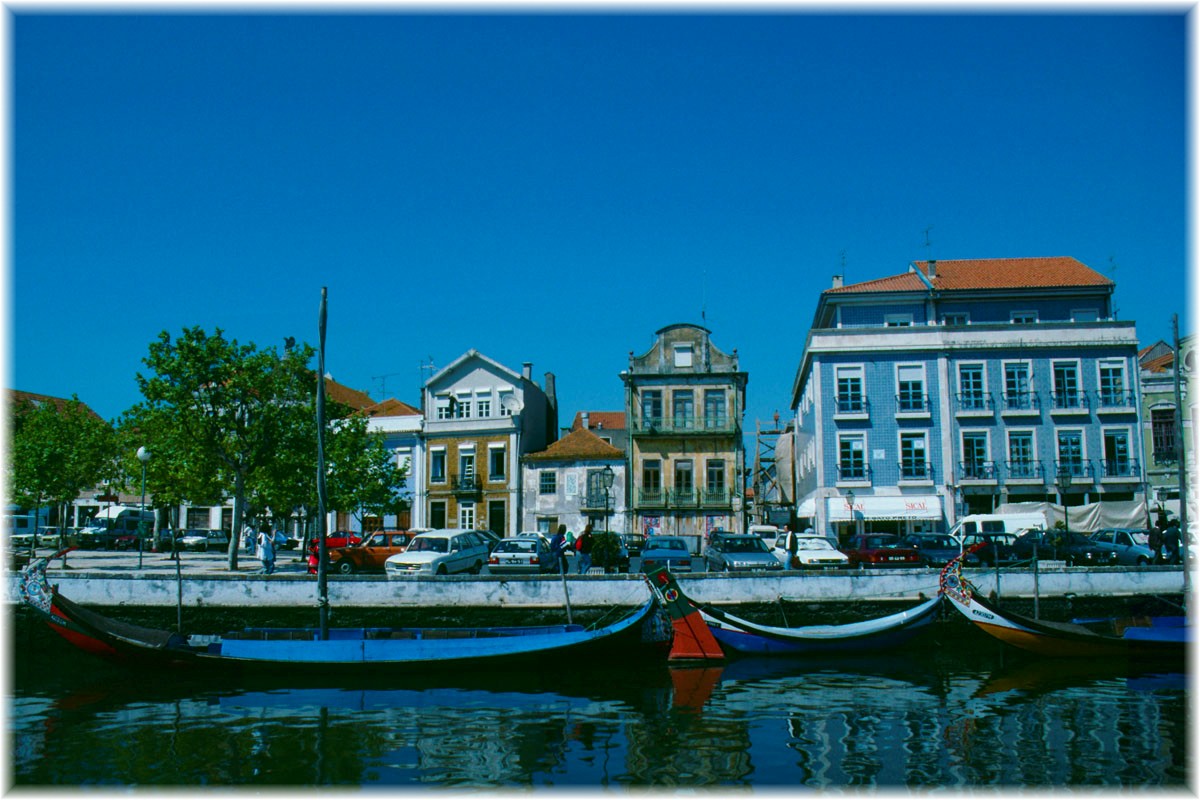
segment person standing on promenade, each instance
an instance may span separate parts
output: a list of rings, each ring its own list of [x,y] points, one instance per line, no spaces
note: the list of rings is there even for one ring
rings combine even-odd
[[[1162,563],[1163,531],[1165,526],[1161,524],[1157,524],[1149,531],[1149,548],[1154,552],[1153,563],[1158,564]]]
[[[565,573],[567,568],[567,564],[565,552],[566,546],[566,528],[565,524],[559,524],[556,531],[550,541],[550,550],[553,558],[555,558],[559,573]]]
[[[579,574],[586,574],[591,566],[592,534],[592,526],[589,522],[584,529],[578,540],[577,547],[580,557]]]
[[[275,537],[269,526],[263,526],[258,537],[259,556],[263,566],[261,573],[268,575],[273,574],[275,563]]]
[[[1166,553],[1165,556],[1166,563],[1173,564],[1177,564],[1181,563],[1180,547],[1181,547],[1181,536],[1178,520],[1171,520],[1163,534],[1163,542]]]

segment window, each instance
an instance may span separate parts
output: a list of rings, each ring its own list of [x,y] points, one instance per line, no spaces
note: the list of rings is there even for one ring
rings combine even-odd
[[[486,418],[491,417],[491,399],[490,395],[479,395],[476,399],[476,406],[477,416],[481,418]]]
[[[1034,478],[1038,477],[1033,437],[1033,431],[1019,431],[1009,430],[1008,435],[1008,452],[1009,456],[1008,473],[1012,478]]]
[[[499,403],[498,403],[499,417],[512,416],[515,405],[515,397],[511,391],[501,391],[499,394]]]
[[[988,458],[988,434],[984,431],[965,431],[961,433],[962,451],[962,459],[961,469],[963,479],[972,480],[987,480],[995,477]]]
[[[840,366],[835,369],[837,394],[836,399],[838,413],[860,413],[866,410],[863,388],[863,366]]]
[[[970,411],[984,411],[988,408],[984,376],[984,364],[959,364],[959,401],[961,410]]]
[[[688,496],[692,494],[694,490],[693,462],[689,459],[685,460],[678,460],[674,462],[674,489],[677,496]]]
[[[897,314],[889,314],[885,315],[885,327],[906,327],[912,325],[913,317],[911,313],[899,313]]]
[[[725,492],[726,479],[725,461],[721,459],[709,459],[706,463],[706,490],[710,498],[718,499],[722,499]]]
[[[463,487],[470,487],[474,486],[475,480],[475,456],[474,452],[468,452],[459,454],[459,485]]]
[[[693,366],[693,346],[690,344],[677,344],[674,348],[674,366],[677,368],[689,368]]]
[[[1129,446],[1130,442],[1130,435],[1128,429],[1107,429],[1103,431],[1104,449],[1104,477],[1136,477],[1133,463],[1130,458]]]
[[[1031,410],[1034,406],[1034,398],[1032,393],[1031,374],[1029,362],[1005,362],[1003,366],[1005,378],[1004,407],[1009,410]]]
[[[947,326],[965,326],[969,324],[969,314],[966,312],[951,312],[943,314],[943,324]]]
[[[445,450],[441,448],[430,450],[430,478],[431,482],[440,483],[446,482],[446,455]]]
[[[458,509],[459,513],[458,527],[466,529],[473,529],[475,526],[475,504],[472,502],[461,502]]]
[[[430,504],[430,527],[437,529],[441,529],[446,527],[447,514],[446,501],[432,501]]]
[[[557,493],[557,474],[555,470],[549,469],[542,469],[539,474],[539,495],[553,495]]]
[[[489,446],[488,453],[489,457],[488,472],[489,480],[496,481],[501,481],[506,478],[507,466],[506,449],[502,446]]]
[[[840,480],[864,480],[866,476],[865,441],[865,434],[840,434],[838,443],[839,461],[838,467]]]
[[[926,433],[902,433],[900,439],[900,452],[901,456],[900,471],[901,480],[925,479],[930,477],[926,455]]]
[[[919,412],[925,410],[924,369],[922,365],[898,365],[897,372],[898,395],[897,399],[899,412]]]
[[[1124,407],[1132,403],[1127,398],[1125,386],[1125,364],[1123,360],[1114,359],[1098,361],[1100,405],[1108,407]]]
[[[441,420],[447,420],[452,418],[452,399],[448,396],[440,396],[435,398],[436,419]]]
[[[1151,414],[1152,449],[1154,460],[1162,462],[1174,462],[1177,458],[1177,446],[1174,408],[1153,408]]]
[[[723,429],[727,426],[726,407],[726,394],[724,390],[705,390],[704,401],[705,427],[710,430],[714,429],[718,430]]]
[[[642,486],[644,491],[655,493],[661,492],[662,488],[661,469],[661,461],[657,459],[648,459],[643,462],[642,475]]]
[[[1059,430],[1057,434],[1057,448],[1058,458],[1057,471],[1065,471],[1073,477],[1086,476],[1083,448],[1082,432],[1078,430]]]
[[[472,401],[470,396],[463,396],[454,399],[452,404],[453,406],[454,418],[458,419],[471,417],[472,405]]]
[[[1054,393],[1053,399],[1055,409],[1070,409],[1079,408],[1081,404],[1078,363],[1073,361],[1064,361],[1060,362],[1052,362]]]
[[[555,516],[540,516],[536,518],[536,530],[548,536],[552,536],[557,529],[559,519]]]
[[[676,430],[691,430],[694,426],[694,393],[689,390],[683,391],[677,390],[672,393],[673,417],[673,425]]]
[[[657,426],[661,425],[663,410],[662,392],[659,390],[643,390],[641,393],[641,403],[642,409],[641,414],[643,424],[647,426]]]
[[[1021,311],[1014,311],[1010,312],[1010,320],[1012,324],[1035,324],[1038,320],[1038,312],[1030,310],[1023,310]]]
[[[1099,318],[1099,313],[1097,308],[1085,308],[1083,309],[1072,309],[1070,313],[1072,321],[1077,322],[1096,322]]]

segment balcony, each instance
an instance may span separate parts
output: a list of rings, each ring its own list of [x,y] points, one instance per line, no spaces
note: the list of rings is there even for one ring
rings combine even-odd
[[[1139,462],[1133,459],[1101,460],[1101,483],[1114,482],[1140,482],[1142,478],[1142,473]]]
[[[913,418],[929,418],[931,414],[931,403],[927,394],[921,393],[902,393],[895,396],[896,404],[896,419]]]
[[[1024,415],[1035,416],[1040,414],[1040,399],[1036,393],[1032,392],[1003,393],[1001,412],[1003,416],[1019,416]]]
[[[837,483],[839,486],[844,484],[857,485],[870,485],[872,478],[872,471],[870,466],[865,464],[837,465]]]
[[[994,415],[995,403],[990,393],[977,392],[956,393],[956,416],[986,417]]]
[[[933,480],[933,472],[932,467],[929,463],[922,461],[914,461],[910,462],[901,462],[898,466],[900,483],[931,483]]]
[[[869,418],[870,410],[869,400],[860,395],[843,395],[835,398],[835,405],[834,420],[848,420],[853,419],[864,420]]]
[[[457,496],[477,496],[481,494],[481,488],[478,480],[476,476],[472,474],[466,475],[455,475],[451,477],[451,491]]]
[[[1076,390],[1063,391],[1051,394],[1051,414],[1089,414],[1090,406],[1086,393]]]
[[[958,477],[960,482],[967,483],[996,483],[998,476],[996,465],[994,461],[964,461],[958,463]]]
[[[724,489],[706,489],[701,493],[700,502],[703,508],[731,508],[732,496],[728,490]]]
[[[664,508],[668,507],[668,496],[666,491],[657,488],[651,489],[639,488],[637,491],[637,506],[645,508]]]
[[[652,489],[654,490],[641,489],[637,491],[637,503],[640,508],[647,509],[717,509],[728,510],[731,506],[732,496],[727,489],[700,490],[693,488],[678,488],[671,490]]]
[[[1045,481],[1043,463],[1039,460],[1005,461],[1006,483],[1032,483],[1043,484]]]
[[[1128,414],[1137,412],[1136,397],[1134,392],[1098,390],[1096,394],[1096,414]]]
[[[643,417],[633,420],[633,434],[638,436],[653,435],[733,435],[738,433],[739,426],[733,418],[727,415],[707,415],[699,417],[690,415],[678,415],[670,417]]]
[[[1094,482],[1094,472],[1090,461],[1076,460],[1071,460],[1067,461],[1055,461],[1055,475],[1064,474],[1070,476],[1074,482],[1082,481],[1088,483]]]

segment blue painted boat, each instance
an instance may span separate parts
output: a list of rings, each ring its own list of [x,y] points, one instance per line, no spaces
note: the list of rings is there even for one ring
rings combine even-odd
[[[23,600],[57,633],[81,650],[115,661],[178,666],[286,669],[291,672],[362,668],[390,671],[428,671],[462,667],[479,668],[503,664],[541,662],[563,665],[573,660],[628,659],[639,656],[666,658],[674,632],[654,597],[611,624],[593,628],[575,624],[521,627],[405,628],[329,628],[325,637],[319,628],[249,628],[217,635],[190,635],[132,625],[79,606],[57,592],[45,579],[46,564],[62,553],[39,559],[22,570],[20,585]]]

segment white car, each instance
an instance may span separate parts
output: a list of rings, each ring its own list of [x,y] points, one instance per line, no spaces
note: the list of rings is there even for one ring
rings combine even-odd
[[[393,576],[421,573],[443,575],[464,572],[479,574],[489,558],[489,546],[484,536],[477,531],[464,529],[440,529],[422,533],[413,538],[404,552],[389,557],[384,563],[386,575]]]
[[[789,536],[796,537],[796,558],[799,563],[797,568],[840,568],[848,566],[849,560],[847,555],[834,548],[829,540],[814,533],[801,533],[788,532],[777,535],[772,553],[787,568],[793,568],[789,563],[789,550],[787,540]]]

